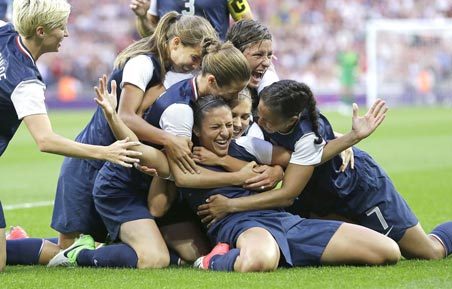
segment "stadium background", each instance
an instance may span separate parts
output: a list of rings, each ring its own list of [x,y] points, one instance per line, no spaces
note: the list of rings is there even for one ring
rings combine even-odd
[[[356,67],[358,77],[355,93],[364,94],[367,71],[364,52],[365,24],[368,18],[419,18],[428,19],[452,17],[452,4],[450,0],[399,0],[395,1],[345,0],[318,1],[314,0],[293,1],[285,0],[249,0],[256,17],[268,25],[275,37],[274,46],[278,59],[275,63],[282,78],[292,78],[308,82],[319,97],[337,98],[341,90],[341,70],[337,61],[340,50],[348,43],[358,51],[359,61]],[[158,270],[145,270],[74,268],[58,268],[50,270],[43,266],[9,266],[0,277],[0,289],[35,288],[127,288],[301,288],[382,288],[425,289],[452,288],[452,257],[438,261],[403,260],[393,267],[356,267],[352,266],[281,269],[271,273],[235,274],[204,272],[187,267]],[[428,233],[436,224],[450,220],[452,215],[452,155],[450,151],[452,144],[452,115],[450,106],[430,107],[424,105],[414,108],[391,108],[382,126],[367,140],[358,146],[370,153],[387,171],[397,188],[410,205]],[[134,26],[134,15],[129,9],[127,0],[73,0],[69,27],[70,35],[63,43],[61,52],[42,57],[38,63],[49,86],[47,100],[50,105],[49,114],[55,131],[73,139],[90,119],[94,107],[92,87],[101,74],[110,72],[115,54],[137,38]],[[23,124],[0,161],[0,198],[4,206],[7,225],[22,225],[32,237],[51,237],[57,234],[49,227],[57,179],[63,157],[40,152]],[[339,132],[350,130],[350,115],[344,116],[334,111],[326,111],[327,116]],[[57,89],[66,77],[70,86],[76,84],[76,100],[63,102],[56,96],[65,94]],[[445,50],[438,59],[440,73],[448,79],[452,66],[452,52]],[[87,110],[54,110],[55,106],[71,108],[90,105]],[[395,70],[395,75],[406,76]],[[405,63],[410,64],[413,58],[409,58]]]
[[[274,37],[274,53],[277,58],[274,62],[280,77],[304,81],[312,87],[321,104],[337,100],[343,89],[344,74],[348,68],[356,76],[353,91],[358,99],[362,99],[365,92],[366,78],[366,57],[365,53],[366,23],[369,19],[394,18],[436,19],[452,17],[452,2],[447,0],[408,0],[386,1],[354,0],[249,0],[255,18],[269,26]],[[71,1],[72,11],[69,21],[69,37],[65,39],[59,53],[45,55],[38,61],[38,65],[48,86],[47,99],[50,106],[65,104],[73,107],[80,106],[92,106],[92,88],[96,83],[98,77],[105,73],[110,73],[116,54],[135,40],[139,39],[134,24],[134,13],[128,8],[129,0],[98,0],[94,2],[85,0]],[[450,78],[452,74],[452,45],[448,45],[448,51],[441,51],[441,55],[433,55],[436,77]],[[340,60],[343,53],[348,53],[351,58],[356,57],[357,62],[348,67]],[[410,71],[411,82],[415,82],[424,71],[414,66]],[[407,75],[401,68],[395,68],[387,75]],[[398,60],[407,65],[412,62],[408,52],[396,57],[406,57],[406,61]]]

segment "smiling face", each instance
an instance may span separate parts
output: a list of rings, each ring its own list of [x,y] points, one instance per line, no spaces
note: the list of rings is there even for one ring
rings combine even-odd
[[[263,40],[255,43],[248,47],[243,51],[243,55],[245,56],[249,64],[252,71],[250,81],[248,85],[251,88],[256,88],[261,80],[264,74],[268,68],[271,64],[273,54],[272,47],[272,40]]]
[[[57,52],[59,49],[64,38],[69,36],[67,28],[67,22],[64,22],[62,25],[56,28],[46,31],[43,27],[43,31],[45,31],[42,35],[42,50],[45,52]]]
[[[251,120],[251,111],[252,105],[251,98],[241,98],[235,102],[235,106],[232,107],[233,127],[233,138],[237,138],[241,136],[248,128]]]
[[[170,56],[172,67],[175,72],[186,73],[199,69],[201,64],[201,46],[199,45],[194,46],[184,45],[181,41],[179,37],[174,37],[170,42]]]
[[[204,114],[200,127],[194,129],[194,132],[199,139],[201,145],[219,156],[223,156],[227,155],[229,146],[233,133],[233,124],[231,111],[228,106],[220,106],[212,109],[206,112],[200,112]]]

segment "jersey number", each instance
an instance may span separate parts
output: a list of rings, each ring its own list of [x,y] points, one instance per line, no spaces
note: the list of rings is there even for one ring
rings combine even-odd
[[[230,4],[230,6],[235,13],[238,14],[244,12],[246,10],[246,6],[243,0],[232,0]]]
[[[387,236],[389,235],[389,234],[392,230],[393,226],[392,225],[390,229],[389,227],[379,207],[377,206],[375,206],[375,207],[367,211],[366,214],[368,216],[375,214],[377,217],[383,229],[383,231],[386,231],[386,233],[382,232],[379,232]],[[387,230],[388,228],[389,228],[389,230]]]
[[[184,9],[181,11],[183,15],[194,15],[195,13],[195,0],[185,0],[185,9]]]

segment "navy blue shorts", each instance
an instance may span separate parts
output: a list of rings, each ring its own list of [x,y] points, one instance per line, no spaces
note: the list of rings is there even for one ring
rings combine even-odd
[[[77,232],[91,235],[98,241],[103,242],[106,236],[106,229],[100,217],[95,208],[94,201],[92,194],[94,183],[98,170],[86,161],[74,158],[65,158],[62,165],[58,181],[51,225],[52,228],[61,233],[72,233]]]
[[[134,169],[128,169],[107,162],[100,170],[95,182],[93,192],[95,206],[101,217],[108,231],[110,241],[115,241],[119,239],[120,228],[122,224],[131,221],[142,219],[154,219],[150,213],[147,204],[147,194],[150,182],[148,180],[144,183],[133,177],[137,173],[142,174]]]
[[[286,235],[290,250],[293,266],[307,266],[320,265],[320,259],[326,247],[331,239],[343,222],[311,219],[303,219],[298,224],[289,228]]]
[[[168,211],[164,216],[159,218],[155,218],[156,223],[160,227],[166,226],[178,223],[188,222],[192,222],[198,224],[200,221],[199,217],[192,211],[189,205],[185,199],[179,194],[175,201],[173,203]]]
[[[0,229],[4,229],[6,227],[6,223],[5,221],[2,205],[0,200]]]
[[[249,229],[255,227],[264,228],[273,236],[277,243],[284,259],[280,261],[280,265],[285,266],[299,266],[316,265],[320,264],[320,259],[326,246],[334,234],[342,223],[334,221],[310,220],[299,217],[286,212],[270,210],[263,210],[261,211],[253,211],[231,214],[212,226],[208,231],[208,235],[214,243],[221,242],[225,242],[231,245],[235,245],[240,234]]]
[[[365,152],[354,147],[355,168],[353,171],[349,168],[343,173],[338,173],[334,182],[336,189],[336,197],[334,198],[334,203],[331,207],[331,199],[325,200],[325,192],[306,191],[307,197],[300,197],[299,202],[303,202],[303,198],[309,199],[313,205],[309,210],[322,216],[331,213],[342,215],[356,223],[369,228],[386,235],[396,241],[399,241],[404,235],[406,230],[418,224],[418,220],[406,202],[396,189],[389,177],[379,165]]]

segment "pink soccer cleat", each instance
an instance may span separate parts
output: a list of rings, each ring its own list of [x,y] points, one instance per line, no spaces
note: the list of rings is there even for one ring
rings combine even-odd
[[[194,262],[193,267],[205,270],[209,270],[209,264],[212,257],[216,255],[223,255],[229,252],[230,248],[229,244],[225,243],[218,243],[211,251],[210,253],[204,256],[200,257]]]
[[[29,238],[29,237],[27,233],[22,227],[18,226],[11,226],[10,230],[9,231],[6,235],[6,240],[15,240],[20,239]]]

